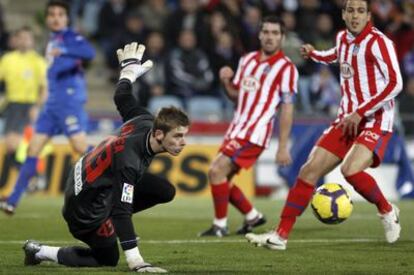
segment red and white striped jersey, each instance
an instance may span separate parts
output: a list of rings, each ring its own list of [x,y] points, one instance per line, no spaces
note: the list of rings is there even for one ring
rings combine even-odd
[[[261,51],[255,51],[245,55],[240,59],[236,74],[233,80],[233,84],[238,91],[238,101],[234,116],[225,136],[226,139],[230,139],[239,138],[260,146],[268,147],[273,129],[274,120],[276,115],[277,108],[284,98],[292,98],[297,92],[297,88],[298,72],[294,64],[284,55],[282,51],[279,51],[264,61],[260,61]]]
[[[394,99],[402,89],[402,79],[395,49],[392,41],[370,23],[368,23],[361,33],[355,37],[347,30],[340,31],[336,38],[336,46],[330,50],[324,51],[312,51],[310,55],[313,60],[323,63],[333,63],[338,62],[340,66],[341,100],[338,112],[338,117],[335,123],[338,123],[343,117],[356,111],[360,115],[364,118],[361,125],[367,128],[371,128],[375,125],[380,126],[381,130],[385,131],[392,132],[393,126],[395,106]]]

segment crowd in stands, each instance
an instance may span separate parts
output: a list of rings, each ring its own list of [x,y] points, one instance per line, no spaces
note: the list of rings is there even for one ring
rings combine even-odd
[[[284,21],[288,30],[284,45],[284,51],[298,67],[300,75],[299,82],[299,96],[297,106],[300,113],[307,115],[333,115],[337,109],[340,91],[337,76],[337,67],[327,67],[314,64],[301,58],[299,48],[304,43],[311,43],[318,49],[327,49],[334,46],[336,33],[344,27],[341,13],[343,0],[67,0],[72,6],[72,26],[94,41],[98,49],[103,53],[109,73],[109,81],[116,81],[117,64],[115,49],[132,41],[138,41],[147,45],[146,58],[153,59],[155,68],[138,82],[139,98],[144,105],[151,106],[151,102],[166,96],[175,98],[184,108],[195,97],[213,98],[220,101],[225,108],[231,108],[231,104],[226,98],[218,80],[218,72],[221,66],[228,65],[235,69],[240,56],[259,47],[258,34],[261,18],[266,15],[273,14],[279,15]],[[395,43],[404,78],[404,90],[399,98],[401,114],[407,133],[414,134],[414,116],[412,112],[414,99],[414,0],[371,0],[373,22],[376,27],[387,34]],[[0,52],[7,50],[5,26],[0,19]]]

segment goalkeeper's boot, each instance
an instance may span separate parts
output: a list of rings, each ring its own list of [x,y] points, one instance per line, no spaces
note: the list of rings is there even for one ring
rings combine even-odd
[[[259,247],[262,246],[268,248],[272,250],[286,250],[287,242],[287,240],[281,238],[276,232],[273,231],[268,233],[260,234],[249,233],[245,235],[246,238],[249,242],[254,244]]]
[[[12,216],[15,212],[15,206],[12,205],[7,203],[7,200],[1,200],[0,203],[0,210],[1,210],[8,215]]]
[[[242,226],[238,229],[236,233],[239,234],[244,235],[248,233],[252,232],[253,228],[257,227],[266,223],[267,220],[263,214],[259,213],[254,219],[250,220],[245,220]]]
[[[28,266],[31,265],[37,265],[41,263],[41,260],[36,258],[36,253],[40,251],[42,245],[36,241],[32,240],[26,240],[26,242],[24,244],[23,249],[25,253],[24,265]]]
[[[199,237],[209,236],[222,237],[226,236],[229,234],[228,229],[227,227],[221,227],[214,224],[210,227],[210,228],[203,232],[199,233]]]
[[[398,207],[392,204],[391,203],[392,209],[390,212],[383,214],[378,214],[384,227],[386,240],[388,243],[392,243],[396,242],[399,238],[400,236],[401,226],[399,222],[399,213],[400,211]]]

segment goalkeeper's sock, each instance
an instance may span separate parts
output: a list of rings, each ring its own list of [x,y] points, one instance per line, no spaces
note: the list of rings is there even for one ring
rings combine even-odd
[[[229,199],[230,203],[234,206],[242,213],[246,215],[247,214],[253,210],[253,207],[249,200],[245,197],[242,191],[235,184],[234,183],[230,189]]]
[[[377,209],[378,209],[379,213],[384,214],[389,212],[392,210],[392,206],[390,204],[386,199],[377,184],[374,178],[367,173],[362,171],[351,176],[345,177],[348,182],[353,186],[356,191],[368,201],[376,205]]]
[[[43,261],[52,261],[58,263],[58,259],[57,257],[60,247],[57,247],[42,245],[39,251],[39,252],[36,253],[36,258]]]
[[[291,188],[287,197],[286,202],[281,214],[281,220],[277,229],[277,233],[284,239],[288,239],[288,236],[293,227],[297,217],[301,215],[306,208],[312,197],[314,190],[314,186],[298,178],[296,181],[295,185]]]
[[[26,190],[28,185],[31,178],[36,175],[36,173],[37,157],[27,157],[26,161],[25,161],[20,170],[17,182],[12,193],[9,197],[7,201],[8,204],[15,206],[17,205],[22,195],[25,191]]]
[[[222,219],[227,217],[228,206],[229,198],[229,183],[226,181],[224,182],[216,185],[212,184],[211,187],[211,191],[213,199],[215,214],[215,218],[218,219]]]

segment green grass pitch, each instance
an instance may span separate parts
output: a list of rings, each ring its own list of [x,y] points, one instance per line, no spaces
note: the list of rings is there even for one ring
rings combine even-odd
[[[245,241],[244,237],[234,235],[224,238],[198,238],[196,234],[210,226],[212,213],[211,199],[206,198],[177,198],[174,202],[145,211],[134,216],[135,228],[140,237],[140,249],[146,261],[164,268],[175,274],[414,274],[414,201],[402,201],[397,204],[401,210],[402,237],[396,244],[390,245],[385,243],[382,227],[373,206],[367,203],[356,203],[351,217],[341,225],[324,225],[314,218],[309,208],[299,220],[290,238],[287,251],[273,251],[253,246]],[[29,267],[23,266],[23,252],[21,248],[25,239],[34,239],[53,245],[64,245],[79,244],[69,233],[61,216],[62,198],[54,198],[33,195],[25,197],[15,217],[8,217],[0,212],[0,274],[119,274],[129,272],[122,252],[118,268],[69,268],[50,263],[43,263],[39,266]],[[256,199],[254,205],[268,217],[268,223],[255,231],[260,233],[269,230],[278,220],[282,202],[265,199]],[[233,233],[242,223],[242,216],[231,209],[229,215],[230,229]]]

